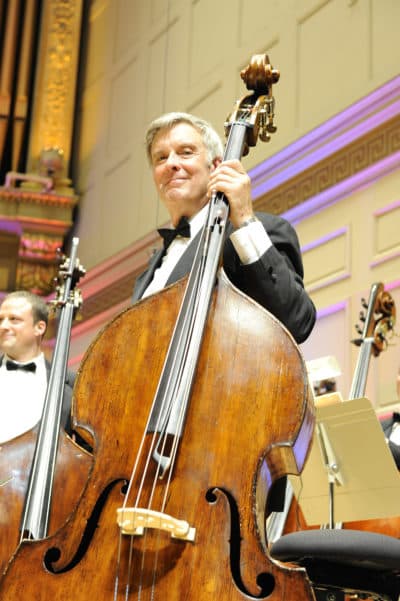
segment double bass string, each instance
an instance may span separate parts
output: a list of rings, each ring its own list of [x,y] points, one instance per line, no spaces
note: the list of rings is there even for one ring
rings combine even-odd
[[[129,548],[129,556],[127,569],[125,574],[120,575],[121,567],[121,562],[123,533],[120,528],[119,533],[118,548],[117,552],[113,600],[117,600],[120,582],[120,576],[125,577],[125,598],[128,599],[130,588],[130,584],[129,584],[132,572],[132,563],[134,536],[131,534]],[[140,442],[139,449],[131,474],[127,490],[123,504],[123,509],[126,509],[127,504],[138,467],[140,459],[142,455],[150,420],[150,412],[148,420]],[[146,468],[143,473],[141,481],[138,488],[138,495],[134,506],[137,507],[144,484],[145,476],[151,457],[151,452],[149,452],[147,457]],[[151,448],[154,448],[156,432],[154,432],[152,439]],[[142,560],[142,570],[143,568],[144,554]],[[155,400],[153,400],[152,408],[154,406]]]
[[[220,256],[220,250],[229,210],[222,193],[214,193],[209,204],[208,214],[179,313],[166,357],[164,365],[140,447],[140,451],[136,458],[123,508],[126,509],[138,468],[140,457],[143,451],[145,438],[152,421],[154,410],[158,409],[149,451],[145,460],[145,465],[139,481],[135,503],[135,508],[144,509],[139,506],[152,457],[156,461],[157,465],[146,509],[151,511],[157,484],[168,468],[169,473],[165,484],[159,511],[164,514],[174,466],[176,460],[180,437],[183,427],[203,332],[214,282],[214,277],[210,285],[205,285],[216,267],[215,258]],[[147,532],[143,532],[142,567],[146,552]],[[153,582],[155,582],[157,567],[157,552],[153,564]],[[128,570],[128,582],[133,568],[130,562]],[[231,130],[224,159],[230,147]],[[144,530],[146,530],[146,515],[144,512]],[[132,531],[134,537],[136,526],[136,522]],[[172,361],[169,357],[174,352]],[[170,434],[172,427],[172,442]],[[159,531],[157,537],[162,536]]]
[[[144,526],[141,553],[141,568],[138,574],[141,582],[144,573],[145,557],[147,553],[148,528],[152,519],[163,519],[179,444],[180,437],[182,433],[195,370],[215,278],[207,285],[211,273],[215,273],[215,257],[219,258],[221,246],[229,210],[222,193],[214,193],[209,204],[208,215],[194,261],[160,378],[130,480],[122,511],[127,510],[128,503],[141,460],[147,433],[153,429],[150,446],[144,461],[144,468],[139,478],[134,508],[140,510],[136,515],[133,511],[133,525],[131,535],[126,590],[129,595],[131,574],[135,567],[132,562],[133,536],[139,533],[136,528]],[[157,464],[148,497],[145,501],[146,511],[152,511],[156,490],[165,473],[169,471],[166,481],[161,486],[160,506],[158,512],[162,515],[146,514],[144,507],[140,506],[152,458]],[[231,140],[231,129],[223,158],[228,156],[239,139]],[[156,551],[153,563],[152,589],[156,581],[158,558]],[[250,111],[245,110],[245,116],[241,115],[236,122],[245,124]],[[160,538],[163,527],[160,522],[156,538]],[[139,518],[136,522],[135,515]]]
[[[196,363],[191,354],[193,339],[196,339],[196,329],[198,313],[202,308],[198,293],[199,283],[204,272],[206,262],[205,258],[209,238],[206,234],[206,230],[210,216],[211,209],[209,207],[209,218],[204,227],[201,241],[197,250],[194,265],[198,266],[186,291],[180,309],[181,323],[177,323],[175,329],[167,355],[163,370],[167,382],[163,390],[162,377],[158,386],[132,471],[122,510],[127,508],[144,450],[146,436],[150,429],[151,421],[159,396],[163,399],[159,403],[156,422],[147,455],[144,459],[144,467],[138,482],[134,507],[139,509],[150,465],[151,459],[155,460],[157,464],[149,496],[145,501],[146,509],[151,510],[154,504],[155,491],[168,468],[169,474],[163,485],[164,489],[158,511],[164,513],[179,445],[179,434],[183,429],[188,397],[190,392],[191,384],[185,377],[186,371],[194,371]],[[132,554],[135,532],[131,537],[126,586],[128,592],[130,578],[135,567],[132,562]],[[180,352],[171,365],[168,365],[168,354],[173,345],[172,341],[176,339]],[[143,574],[146,552],[147,532],[144,530],[141,567],[138,575]],[[158,553],[156,553],[153,564],[153,584],[156,578]],[[171,417],[176,433],[170,435],[168,429]],[[121,546],[120,544],[117,568],[117,580],[121,562]],[[166,468],[161,462],[166,456],[165,451],[169,451]],[[158,531],[157,538],[163,535]],[[160,459],[157,461],[157,452]]]
[[[149,467],[155,449],[159,449],[162,457],[165,453],[169,439],[167,428],[168,420],[172,413],[173,403],[164,399],[151,440],[150,446],[145,459],[145,465],[138,483],[136,498],[134,502],[134,508],[140,507]],[[164,513],[179,443],[179,436],[173,435],[171,444],[169,472],[167,479],[163,484],[164,490],[161,505],[158,510]],[[134,465],[123,505],[123,510],[127,507],[135,480],[141,458],[144,453],[144,447],[150,421],[150,417],[141,440],[139,451]],[[132,573],[135,568],[132,560],[133,556],[134,535],[131,535],[129,547],[129,557],[127,569],[124,575],[126,600],[128,598]],[[163,475],[161,463],[157,462],[157,467],[154,475],[149,498],[145,502],[147,509],[152,510],[155,491]],[[118,593],[120,578],[121,555],[122,549],[122,532],[119,533],[120,539],[118,549],[114,599]],[[146,553],[147,530],[145,529],[143,536],[143,547],[141,557],[141,567],[138,566],[139,588],[141,584],[141,576],[144,572]],[[184,407],[180,405],[177,422],[178,431],[182,428],[185,413]],[[155,585],[158,553],[156,553],[153,566],[153,581]],[[170,399],[179,395],[180,378],[173,387],[176,392]],[[159,531],[157,537],[159,538],[163,535]],[[162,417],[165,423],[161,426]],[[183,373],[182,367],[179,373]],[[155,403],[153,400],[153,408]]]
[[[151,423],[153,415],[157,409],[153,436],[135,503],[136,508],[143,489],[145,479],[152,455],[159,445],[155,443],[159,432],[159,440],[164,441],[160,451],[164,452],[166,447],[168,434],[167,430],[170,417],[177,398],[181,395],[184,397],[189,393],[188,386],[182,391],[182,380],[187,362],[190,342],[192,338],[196,315],[198,307],[197,303],[200,274],[197,266],[203,262],[203,246],[206,241],[205,226],[203,230],[202,237],[197,250],[189,282],[191,285],[187,287],[181,305],[177,322],[169,346],[161,377],[154,397],[149,415],[132,471],[127,492],[123,506],[125,508],[128,500],[143,451],[146,435],[151,429]],[[178,432],[180,432],[183,424],[186,406],[181,403],[179,407],[178,420]],[[168,362],[170,353],[173,348],[174,342],[180,351],[179,355],[172,363]],[[172,451],[176,453],[179,437],[175,437]],[[167,380],[162,391],[163,377]],[[159,475],[160,463],[156,473]],[[161,402],[156,405],[161,395]],[[179,324],[179,318],[183,316],[183,318]]]
[[[130,593],[130,583],[133,571],[137,568],[137,574],[139,582],[139,586],[138,595],[140,600],[140,593],[146,560],[148,531],[145,527],[143,535],[143,541],[140,566],[135,566],[133,560],[133,552],[135,535],[130,535],[128,564],[126,569],[126,573],[122,576],[124,583],[125,597],[127,601]],[[152,436],[152,440],[146,460],[146,469],[144,470],[139,483],[139,489],[135,503],[135,507],[140,506],[145,481],[152,455],[151,450],[160,445],[163,453],[167,443],[168,435],[165,425],[160,433],[155,432]],[[152,509],[156,486],[160,487],[160,481],[161,466],[158,464],[154,475],[150,494],[146,504],[148,510]],[[123,534],[119,532],[119,539],[117,565],[114,598],[116,601],[119,587],[122,545],[122,538]],[[169,469],[167,480],[162,485],[164,488],[161,505],[159,511],[164,512],[172,476],[172,469]],[[178,437],[174,435],[172,445],[171,459],[172,468],[175,462],[178,446]],[[153,563],[153,587],[155,586],[157,570],[158,551],[156,552]],[[124,503],[125,509],[128,502],[129,494],[127,493]],[[183,420],[184,411],[180,411],[179,422]],[[130,490],[134,481],[133,475],[129,484]],[[160,540],[162,534],[159,530],[157,534],[157,539]]]
[[[133,538],[137,533],[138,523],[135,517],[142,518],[143,534],[141,552],[141,566],[137,575],[141,584],[144,571],[148,537],[147,527],[151,525],[147,520],[163,518],[178,450],[180,437],[182,433],[200,347],[214,280],[211,287],[203,284],[215,267],[215,257],[221,256],[217,251],[223,237],[229,210],[222,194],[214,193],[209,204],[208,213],[189,279],[181,305],[160,378],[132,472],[122,509],[122,513],[126,510],[135,481],[137,480],[134,509],[139,509],[138,514],[134,513],[126,578],[126,594],[129,594],[131,576],[135,568],[132,561],[134,543]],[[147,481],[152,458],[157,463],[149,493],[142,507],[141,502]],[[153,509],[156,489],[161,487],[159,516],[144,513]],[[152,588],[156,581],[158,558],[157,551],[152,562]],[[143,456],[147,434],[154,429],[147,456]],[[224,155],[225,159],[231,147],[231,129]],[[144,458],[144,468],[137,479],[139,466],[142,462]],[[160,525],[156,538],[161,539],[163,526]],[[166,481],[159,485],[167,470],[169,471]],[[119,555],[117,571],[120,572],[121,558]],[[237,121],[246,123],[243,116]]]

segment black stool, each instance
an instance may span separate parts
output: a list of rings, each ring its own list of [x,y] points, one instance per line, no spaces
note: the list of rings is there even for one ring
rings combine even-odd
[[[364,531],[333,529],[321,529],[297,532],[285,535],[272,544],[270,551],[272,558],[285,562],[292,562],[305,568],[316,593],[317,599],[338,600],[345,594],[358,594],[359,598],[370,598],[379,601],[398,601],[400,593],[400,540],[393,537]]]

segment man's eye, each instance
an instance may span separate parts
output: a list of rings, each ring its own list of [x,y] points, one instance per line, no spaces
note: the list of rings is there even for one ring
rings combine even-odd
[[[192,156],[193,154],[193,150],[191,149],[185,149],[179,153],[183,156]]]

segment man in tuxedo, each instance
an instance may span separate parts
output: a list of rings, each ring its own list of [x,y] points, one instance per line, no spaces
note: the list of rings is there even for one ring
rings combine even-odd
[[[399,470],[400,470],[400,411],[395,411],[390,415],[380,420],[385,436],[387,442]],[[396,377],[396,383],[397,401],[400,401],[400,367]]]
[[[156,189],[170,216],[173,229],[172,233],[159,230],[168,240],[163,249],[155,253],[146,271],[136,279],[133,295],[133,302],[156,292],[187,274],[190,270],[206,217],[208,203],[214,191],[223,192],[229,203],[229,217],[223,251],[223,268],[233,284],[268,310],[284,324],[299,343],[308,337],[315,322],[315,308],[304,288],[302,259],[297,235],[291,225],[280,217],[264,213],[254,213],[252,204],[250,179],[239,160],[222,161],[223,150],[221,140],[213,128],[205,121],[187,113],[168,113],[151,122],[146,135],[147,152]],[[187,218],[188,224],[183,223],[182,218]]]
[[[0,443],[10,440],[32,429],[41,418],[47,387],[50,364],[45,358],[41,348],[42,342],[48,323],[48,307],[43,299],[28,291],[15,291],[5,297],[0,306]],[[73,374],[68,372],[64,388],[64,397],[62,417],[62,423],[66,430],[70,431],[70,410],[74,378]]]

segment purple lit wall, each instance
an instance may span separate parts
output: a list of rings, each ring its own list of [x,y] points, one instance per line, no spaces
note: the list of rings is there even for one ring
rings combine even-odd
[[[400,75],[347,109],[299,139],[292,144],[249,171],[252,182],[253,198],[257,199],[347,146],[368,132],[378,127],[400,113]],[[293,224],[307,218],[362,188],[371,185],[375,180],[400,167],[400,151],[360,172],[284,213],[283,216]]]

